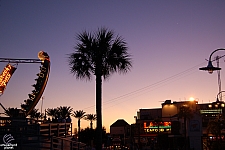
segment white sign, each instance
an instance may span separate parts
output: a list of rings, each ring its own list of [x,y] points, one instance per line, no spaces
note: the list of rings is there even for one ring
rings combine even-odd
[[[3,140],[4,144],[0,144],[1,147],[4,147],[4,150],[7,149],[14,149],[15,146],[16,148],[17,144],[12,144],[11,141],[15,140],[11,134],[6,134],[3,136]]]

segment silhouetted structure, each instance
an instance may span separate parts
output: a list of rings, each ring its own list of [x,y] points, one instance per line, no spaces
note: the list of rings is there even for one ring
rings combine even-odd
[[[13,144],[13,149],[26,150],[33,149],[31,150],[49,149],[53,149],[53,147],[63,150],[64,149],[77,149],[78,147],[83,148],[86,146],[82,143],[75,141],[72,140],[72,124],[70,123],[43,123],[40,121],[35,123],[34,124],[32,120],[26,119],[5,117],[1,117],[0,120],[0,139],[3,139],[4,143],[2,144],[6,144],[6,141],[4,141],[4,139],[7,139],[10,137],[10,141],[8,140],[8,144]],[[9,146],[5,145],[2,145],[3,148]]]

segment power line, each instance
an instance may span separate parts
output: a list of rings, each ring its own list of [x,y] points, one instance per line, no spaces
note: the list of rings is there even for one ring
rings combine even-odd
[[[129,98],[127,97],[135,98],[130,96],[134,96],[136,97],[142,95],[144,91],[146,94],[146,90],[148,92],[154,90],[153,88],[158,88],[164,86],[166,83],[171,82],[183,77],[188,75],[192,73],[191,72],[200,66],[201,66],[206,63],[204,62],[201,63],[195,66],[183,71],[179,73],[164,79],[152,84],[148,85],[144,87],[133,91],[123,95],[117,97],[102,103],[105,105],[107,105],[120,100],[122,99]],[[91,109],[95,107],[95,105],[94,105],[84,108],[84,110]],[[126,101],[125,99],[123,102]],[[119,104],[114,104],[117,105]],[[222,58],[221,56],[220,58]],[[109,108],[108,106],[107,108]],[[140,95],[137,95],[138,94]]]

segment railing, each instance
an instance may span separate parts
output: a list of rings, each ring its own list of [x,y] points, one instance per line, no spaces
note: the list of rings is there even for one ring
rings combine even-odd
[[[63,137],[62,136],[66,137],[68,136],[72,136],[72,123],[44,123],[39,125],[40,130],[38,131],[40,131],[40,135],[47,136],[54,136],[59,137],[59,136]]]
[[[54,136],[50,139],[52,140],[51,143],[51,150],[60,150],[58,149],[63,150],[84,150],[86,148],[86,144],[79,142],[71,140],[71,139],[59,137],[54,137]]]
[[[4,132],[10,132],[20,134],[18,133],[26,134],[26,133],[30,134],[30,133],[38,135],[49,136],[62,136],[66,137],[68,136],[72,136],[72,123],[51,123],[33,124],[28,124],[26,121],[22,120],[13,120],[7,119],[1,120],[3,118],[0,118],[0,129],[0,133],[4,134]]]
[[[36,150],[55,150],[82,150],[86,149],[86,144],[80,142],[74,141],[71,138],[67,137],[68,138],[52,136],[45,139],[42,138],[44,137],[40,137],[38,143],[37,142],[29,143],[25,142],[21,145],[23,146],[17,147],[21,150],[31,150],[29,149]]]

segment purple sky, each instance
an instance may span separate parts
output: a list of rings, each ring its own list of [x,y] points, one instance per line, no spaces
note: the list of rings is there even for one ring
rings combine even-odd
[[[218,48],[225,48],[225,0],[219,0],[215,1],[195,0],[182,1],[178,0],[151,0],[135,1],[127,0],[121,1],[117,0],[109,1],[77,1],[69,0],[65,1],[53,0],[19,0],[15,1],[9,0],[0,0],[0,57],[7,58],[33,58],[37,59],[37,55],[40,50],[44,50],[49,54],[51,61],[51,69],[49,81],[44,93],[43,110],[46,108],[53,108],[61,106],[70,106],[75,110],[83,110],[87,113],[95,113],[95,78],[90,82],[78,80],[69,72],[69,67],[67,61],[67,54],[72,53],[76,44],[75,35],[85,30],[90,31],[95,31],[100,27],[106,27],[115,31],[115,33],[123,37],[128,44],[129,52],[132,56],[133,62],[133,68],[125,75],[113,74],[108,80],[103,82],[103,124],[108,130],[110,125],[118,119],[124,118],[129,124],[134,123],[134,117],[139,109],[144,108],[160,108],[162,101],[169,99],[176,101],[187,100],[192,96],[201,103],[214,101],[218,92],[217,73],[211,75],[198,69],[207,65],[206,59],[208,59],[211,52]],[[23,100],[28,98],[27,94],[31,93],[36,75],[39,71],[39,64],[19,64],[17,69],[8,84],[6,91],[0,98],[0,102],[6,107],[19,107]],[[90,123],[82,119],[81,124],[82,128],[86,128]],[[224,78],[225,72],[221,71],[222,85],[225,83]],[[221,51],[214,54],[214,56],[221,56],[225,53]],[[220,66],[224,69],[224,59],[220,59]],[[0,63],[0,70],[2,70],[7,63]],[[41,110],[41,100],[35,108]],[[74,127],[77,127],[77,120],[73,117]]]

